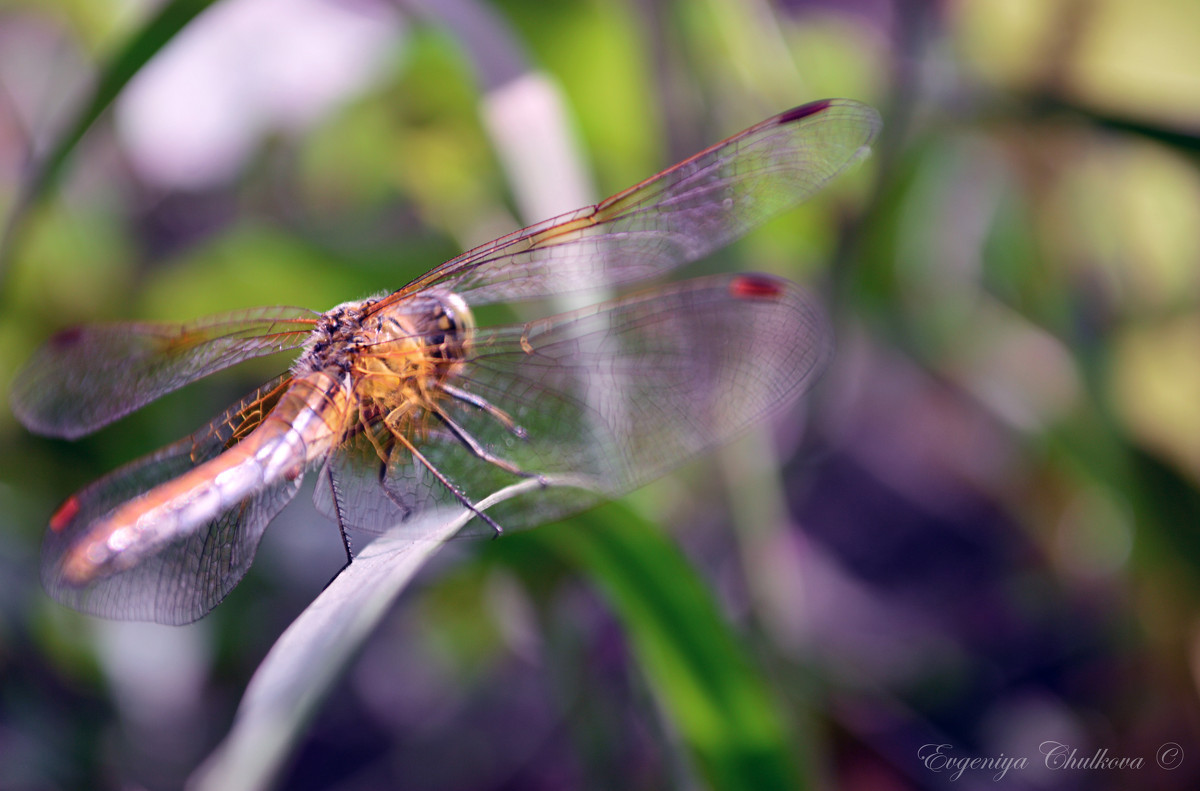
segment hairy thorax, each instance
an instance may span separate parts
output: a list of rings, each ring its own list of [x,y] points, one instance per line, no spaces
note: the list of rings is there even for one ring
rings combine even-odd
[[[321,372],[332,376],[346,388],[355,407],[347,416],[346,430],[381,424],[393,432],[411,436],[444,396],[439,387],[457,374],[469,350],[474,323],[469,307],[459,296],[448,291],[430,290],[403,299],[375,298],[339,305],[325,314],[292,371],[297,378]]]

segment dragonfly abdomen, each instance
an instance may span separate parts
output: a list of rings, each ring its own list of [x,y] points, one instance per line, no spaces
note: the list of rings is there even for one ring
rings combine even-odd
[[[336,441],[344,419],[346,398],[345,387],[328,374],[318,373],[292,383],[277,405],[251,433],[216,457],[126,502],[95,522],[62,558],[61,571],[63,580],[73,586],[84,586],[98,578],[126,569],[165,545],[205,527],[255,493],[279,481],[299,478],[309,463],[324,457]]]

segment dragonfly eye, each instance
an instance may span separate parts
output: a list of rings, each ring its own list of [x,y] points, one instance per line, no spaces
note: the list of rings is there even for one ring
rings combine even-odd
[[[458,362],[466,356],[467,350],[474,324],[471,312],[464,300],[456,294],[443,292],[436,295],[436,307],[431,309],[428,320],[429,329],[422,337],[431,358],[452,363]]]
[[[443,303],[438,306],[436,318],[434,323],[437,330],[447,334],[455,334],[460,330],[460,325],[455,312],[450,305]],[[436,338],[444,340],[444,335],[430,335],[431,342]]]

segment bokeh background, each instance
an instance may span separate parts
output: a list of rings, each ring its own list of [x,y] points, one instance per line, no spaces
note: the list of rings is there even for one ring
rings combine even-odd
[[[537,219],[520,186],[545,160],[506,155],[502,116],[516,84],[551,99],[517,112],[516,130],[568,128],[578,171],[561,174],[568,194],[607,195],[771,114],[812,99],[844,95],[879,107],[886,126],[873,158],[807,205],[770,224],[696,269],[765,270],[801,281],[821,296],[837,324],[838,356],[808,398],[772,424],[614,506],[498,541],[453,542],[421,573],[310,721],[278,784],[285,789],[834,788],[1200,788],[1200,6],[1192,0],[854,0],[847,2],[744,0],[453,0],[219,0],[175,35],[164,22],[210,4],[9,0],[0,4],[0,208],[10,217],[31,182],[31,156],[56,157],[89,97],[132,76],[13,229],[0,275],[0,391],[41,339],[70,323],[117,319],[181,319],[265,303],[322,308],[398,286],[460,250]],[[247,365],[193,386],[77,443],[36,439],[0,409],[0,789],[178,788],[227,731],[243,688],[272,643],[344,562],[337,534],[302,495],[271,527],[250,576],[208,619],[175,629],[88,620],[47,600],[37,581],[38,543],[49,513],[71,491],[127,460],[181,437],[288,362],[282,358]],[[1134,769],[1057,766],[1042,753],[1049,741],[1077,750],[1077,758],[1142,758]],[[928,744],[952,758],[1026,759],[1008,771],[939,767]]]

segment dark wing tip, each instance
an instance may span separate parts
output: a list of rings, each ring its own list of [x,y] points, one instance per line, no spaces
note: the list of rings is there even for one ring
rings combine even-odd
[[[855,100],[834,98],[815,101],[783,112],[766,122],[778,126],[784,126],[826,113],[836,122],[840,121],[846,124],[842,133],[848,141],[857,135],[861,137],[860,143],[864,148],[870,146],[882,128],[882,121],[877,111],[868,105]]]
[[[47,342],[48,346],[55,349],[68,349],[78,344],[84,335],[84,328],[81,326],[75,326],[59,331],[50,337]]]
[[[826,110],[832,105],[833,100],[828,99],[813,102],[793,108],[780,114],[777,118],[777,123],[781,125],[793,122]]]

